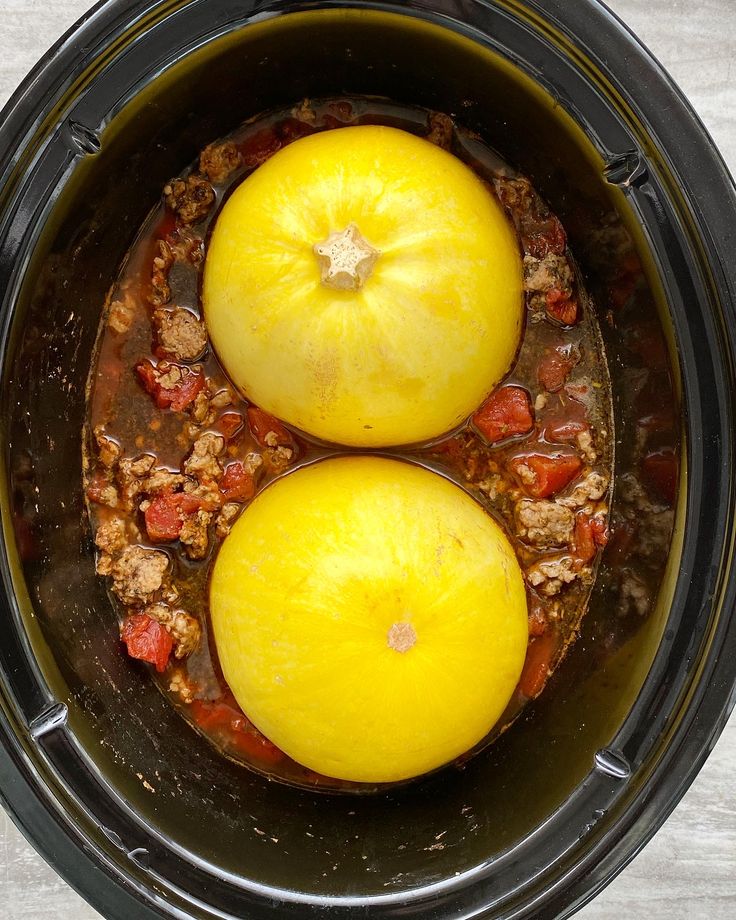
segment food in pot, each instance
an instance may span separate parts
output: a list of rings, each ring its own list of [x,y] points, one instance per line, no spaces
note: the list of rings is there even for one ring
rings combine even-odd
[[[426,140],[396,128],[366,125],[313,134],[282,149],[241,183],[224,204],[209,241],[203,281],[204,314],[212,343],[225,371],[248,399],[294,427],[328,442],[356,446],[380,447],[426,441],[446,433],[465,421],[508,370],[518,347],[523,312],[521,259],[515,237],[498,200],[465,163]]]
[[[473,715],[481,720],[461,737],[475,752],[504,729],[544,687],[578,629],[606,540],[612,449],[610,386],[595,316],[568,249],[564,229],[526,178],[516,175],[482,140],[443,115],[374,100],[340,98],[264,115],[203,150],[196,165],[165,185],[161,201],[139,234],[110,293],[90,383],[86,486],[98,555],[98,572],[107,578],[120,621],[121,648],[144,665],[186,718],[230,757],[284,781],[311,786],[362,791],[440,763],[440,755],[388,775],[347,773],[325,776],[323,759],[296,762],[277,742],[304,761],[308,759],[289,734],[300,726],[286,722],[278,741],[259,731],[264,716],[242,710],[237,664],[226,663],[227,645],[210,618],[209,580],[241,542],[254,539],[247,520],[257,521],[259,505],[273,508],[302,478],[329,469],[347,449],[309,436],[242,394],[249,388],[233,366],[224,371],[208,335],[209,312],[201,297],[203,272],[229,204],[273,155],[308,135],[328,136],[355,125],[389,125],[437,144],[473,170],[486,196],[495,196],[518,246],[526,307],[520,344],[504,378],[488,385],[451,434],[389,451],[397,468],[423,473],[436,488],[462,489],[490,527],[503,529],[525,579],[528,644],[516,686],[492,691]],[[288,540],[273,548],[276,554],[307,552],[310,546],[296,528],[313,495],[259,525],[276,533],[293,524]],[[415,513],[413,540],[403,540],[416,581],[430,517]],[[277,393],[293,367],[287,337],[273,358],[270,379]],[[408,515],[398,502],[394,521],[384,515],[369,526],[390,542]],[[325,518],[323,553],[332,541],[344,562],[352,544],[336,542],[337,519],[332,513]],[[479,725],[505,694],[505,710],[476,745]],[[411,638],[400,617],[388,625],[400,645]],[[419,405],[416,413],[437,423],[445,408]],[[283,574],[274,566],[274,578],[283,578],[309,563],[299,556]],[[297,319],[305,313],[303,286],[293,290]],[[330,503],[330,487],[314,488],[314,500]],[[516,607],[511,601],[503,607],[512,633]],[[481,595],[494,575],[485,572],[474,587]],[[313,272],[320,273],[319,253],[307,248]],[[495,625],[486,638],[495,642],[505,633]],[[234,620],[253,630],[244,609]],[[311,247],[327,245],[321,227]],[[269,285],[286,284],[268,269]],[[349,674],[335,673],[334,680],[349,683]],[[240,272],[245,256],[239,254],[233,268]],[[355,296],[326,287],[330,296]],[[387,376],[386,391],[400,396]],[[415,323],[420,346],[425,330]],[[445,745],[441,756],[456,757]],[[498,575],[491,556],[485,562]]]

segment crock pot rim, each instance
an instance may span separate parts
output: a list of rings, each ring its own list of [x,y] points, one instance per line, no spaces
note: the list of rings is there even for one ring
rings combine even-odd
[[[565,33],[574,24],[576,40],[583,41],[592,57],[605,72],[609,62],[626,53],[629,68],[634,65],[680,106],[677,120],[651,106],[646,123],[665,149],[692,206],[696,202],[700,210],[694,214],[700,233],[711,240],[719,262],[710,266],[723,310],[731,357],[734,352],[734,274],[727,269],[729,231],[724,200],[736,203],[736,198],[728,171],[697,116],[660,66],[611,12],[596,0],[589,0],[583,13],[566,8],[564,0],[527,0],[526,6],[536,10]],[[44,92],[44,103],[50,108],[73,69],[82,70],[123,22],[129,28],[149,7],[146,3],[114,0],[100,3],[67,32],[26,78],[0,115],[0,175],[8,176],[13,164],[13,155],[29,140],[38,121],[36,91],[42,82],[55,88]],[[119,887],[95,862],[92,855],[67,860],[61,856],[65,832],[38,802],[38,775],[23,754],[8,720],[3,713],[0,723],[4,749],[0,750],[0,777],[7,806],[22,830],[71,884],[90,898],[89,873],[98,872],[94,893],[95,904],[111,916],[130,916],[133,903],[139,917],[162,916]],[[685,750],[689,734],[698,733],[698,752],[689,761],[681,753],[677,766],[679,780],[666,796],[661,789],[650,790],[653,802],[660,802],[647,829],[639,828],[636,846],[626,844],[635,831],[629,826],[605,860],[606,867],[592,888],[580,880],[555,902],[565,914],[596,893],[629,861],[663,822],[691,782],[719,734],[735,701],[733,655],[725,654],[715,665],[711,680],[697,702],[697,712],[708,724],[688,725],[680,740],[679,750]],[[736,628],[723,617],[716,640],[723,650],[736,648]],[[677,168],[682,162],[698,156],[699,174],[685,181]],[[734,584],[731,580],[723,603],[733,607]],[[677,130],[684,118],[692,128],[684,135]],[[421,14],[423,3],[409,3],[405,7]],[[166,1],[158,6],[160,10],[178,5]],[[722,196],[712,194],[716,184],[722,191]],[[649,82],[650,96],[656,95]]]

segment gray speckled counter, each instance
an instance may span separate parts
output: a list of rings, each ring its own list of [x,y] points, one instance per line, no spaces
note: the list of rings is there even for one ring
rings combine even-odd
[[[604,892],[577,915],[583,920],[619,920],[622,916],[638,920],[735,920],[736,906],[736,718],[732,720],[698,779],[658,835]],[[736,166],[736,0],[609,0],[609,5],[642,38],[684,90],[715,139],[733,172]],[[91,920],[100,916],[61,880],[29,846],[0,809],[0,916],[8,920]],[[0,105],[36,60],[86,9],[90,0],[0,0]]]

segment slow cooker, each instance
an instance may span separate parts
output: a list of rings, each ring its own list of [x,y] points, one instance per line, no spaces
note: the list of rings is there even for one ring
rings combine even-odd
[[[91,11],[44,57],[6,106],[0,126],[0,295],[2,299],[2,577],[0,667],[0,792],[19,827],[64,878],[108,918],[469,917],[557,917],[569,915],[610,881],[661,825],[702,765],[735,702],[736,634],[734,619],[734,398],[736,273],[733,256],[736,197],[726,169],[696,116],[654,60],[599,0],[338,0],[164,0],[156,3],[108,0]],[[647,550],[626,557],[613,540],[578,640],[547,690],[493,746],[463,767],[378,796],[322,795],[269,781],[222,758],[185,725],[142,672],[131,668],[109,637],[115,614],[94,571],[93,549],[84,511],[80,449],[88,368],[106,291],[137,229],[167,182],[207,143],[263,110],[341,92],[376,96],[453,113],[531,179],[563,220],[599,312],[614,384],[616,441],[614,516],[626,514],[627,484],[640,475],[633,446],[655,411],[658,448],[679,459],[676,500],[665,517],[639,522],[650,537]],[[636,303],[622,306],[621,283],[636,271]],[[637,592],[643,566],[656,575],[656,591]],[[645,413],[639,396],[654,381],[657,404]]]

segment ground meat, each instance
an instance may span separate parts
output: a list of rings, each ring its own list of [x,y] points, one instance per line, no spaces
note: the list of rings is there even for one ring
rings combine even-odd
[[[219,144],[211,144],[204,148],[200,155],[199,165],[200,171],[212,182],[216,184],[225,181],[231,173],[242,165],[242,157],[235,144],[229,141]]]
[[[446,150],[450,150],[452,144],[455,128],[453,120],[448,116],[442,113],[434,112],[429,115],[428,122],[429,132],[426,139],[437,146]]]
[[[101,523],[96,532],[95,537],[95,545],[104,553],[113,556],[122,551],[128,544],[125,521],[121,518],[113,517]]]
[[[521,500],[515,506],[515,522],[518,536],[526,542],[539,548],[549,548],[566,545],[571,540],[574,526],[574,515],[570,510],[554,501],[539,500],[541,501]]]
[[[100,426],[94,428],[94,437],[96,442],[99,462],[104,468],[109,469],[113,468],[121,456],[122,450],[121,446],[115,441],[104,433],[104,429]]]
[[[164,191],[165,201],[168,208],[174,211],[179,221],[184,224],[196,224],[206,216],[215,200],[214,191],[208,182],[200,176],[192,174],[185,179],[177,178],[165,186]]]
[[[143,483],[142,491],[148,494],[154,494],[165,491],[172,491],[185,481],[185,477],[178,473],[174,473],[167,469],[163,468],[154,468],[150,473]]]
[[[216,534],[221,539],[228,535],[234,522],[238,515],[240,510],[240,504],[233,502],[224,504],[216,520]]]
[[[596,461],[597,457],[597,453],[593,446],[593,439],[590,431],[586,429],[585,431],[579,432],[576,438],[577,443],[584,458],[587,462],[592,463]]]
[[[291,448],[280,445],[279,446],[266,448],[264,452],[264,461],[271,472],[275,474],[282,472],[287,468],[292,461],[295,452]]]
[[[116,300],[111,303],[108,316],[108,325],[111,330],[120,334],[127,332],[131,327],[135,314],[135,303],[131,295],[127,293],[125,293],[122,300]]]
[[[183,670],[177,669],[172,673],[169,685],[169,691],[178,694],[184,703],[191,703],[195,697],[195,688],[188,678]]]
[[[568,295],[572,292],[573,277],[569,261],[564,255],[560,255],[550,252],[545,255],[542,260],[529,255],[524,255],[524,289],[530,293],[546,293],[554,289]]]
[[[201,634],[200,624],[193,616],[181,609],[173,609],[164,604],[155,604],[145,608],[143,612],[164,626],[169,631],[175,642],[175,657],[180,659],[189,655],[195,650],[199,642]]]
[[[650,604],[649,592],[645,583],[639,576],[627,568],[622,574],[619,592],[618,610],[620,614],[626,615],[632,611],[642,617],[648,612]]]
[[[201,506],[206,510],[216,510],[220,508],[223,502],[223,497],[215,479],[205,478],[200,482],[194,479],[186,479],[183,490],[186,494],[198,500]]]
[[[158,307],[169,302],[171,298],[171,290],[168,280],[169,272],[175,257],[172,249],[167,241],[161,239],[157,241],[158,254],[153,258],[151,281],[151,291],[148,299],[153,306]]]
[[[497,179],[494,184],[498,196],[505,208],[517,219],[531,210],[537,196],[528,180],[524,178],[504,178]]]
[[[317,118],[316,113],[309,99],[305,98],[296,106],[292,110],[293,117],[304,124],[315,125]]]
[[[576,570],[573,558],[569,556],[554,556],[542,559],[530,566],[526,571],[526,576],[530,585],[536,588],[542,595],[551,596],[558,594],[563,586],[570,583],[580,576],[582,570]]]
[[[118,508],[120,503],[117,487],[111,481],[109,472],[97,470],[91,480],[87,488],[86,493],[89,500],[110,508]]]
[[[214,389],[218,385],[208,378],[206,386],[206,390],[199,394],[192,405],[190,411],[195,422],[201,426],[208,426],[213,423],[220,409],[233,404],[233,395],[229,388]]]
[[[129,606],[140,606],[150,603],[163,584],[165,574],[169,565],[169,559],[165,553],[155,550],[145,549],[139,546],[127,546],[112,564],[111,573],[113,580],[113,591],[123,603]]]
[[[207,335],[204,323],[188,310],[177,307],[169,310],[156,310],[152,318],[159,346],[168,355],[176,359],[188,362],[196,360],[203,352],[207,344]]]
[[[155,462],[155,458],[151,455],[145,455],[137,459],[124,458],[119,461],[117,471],[117,478],[121,497],[127,508],[132,508],[136,498],[144,489],[144,483]]]
[[[212,512],[200,510],[186,517],[182,526],[179,536],[179,540],[184,546],[187,556],[191,559],[195,560],[204,558],[207,552],[208,544],[208,529],[212,519]]]
[[[575,487],[569,495],[557,500],[559,504],[569,508],[579,508],[589,503],[600,500],[606,492],[608,485],[608,481],[607,477],[600,473],[594,471],[587,474]]]
[[[205,479],[218,480],[222,474],[222,467],[217,458],[222,454],[225,448],[225,441],[224,436],[205,431],[195,442],[190,455],[184,462],[184,471],[187,475],[194,476],[199,480]]]

